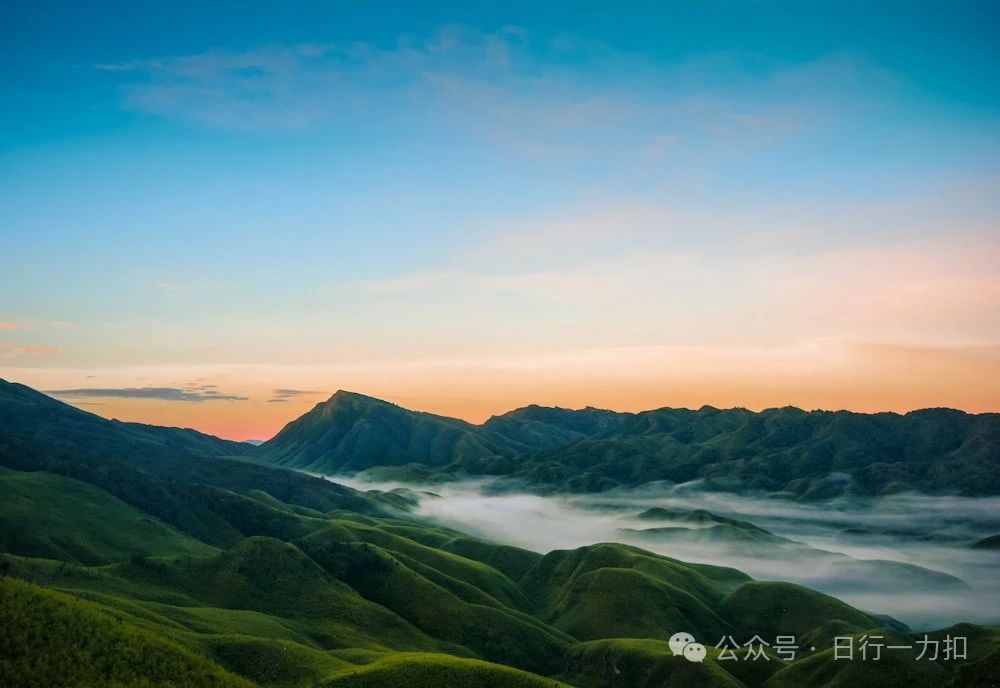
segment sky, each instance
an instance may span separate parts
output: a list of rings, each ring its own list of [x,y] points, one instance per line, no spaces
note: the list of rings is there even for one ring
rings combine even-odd
[[[904,411],[933,405],[1000,412],[1000,4],[985,2],[703,2],[301,2],[5,2],[0,13],[0,374],[107,417],[189,427],[237,439],[266,438],[339,388],[477,422],[526,403],[636,410],[665,406],[774,407]]]

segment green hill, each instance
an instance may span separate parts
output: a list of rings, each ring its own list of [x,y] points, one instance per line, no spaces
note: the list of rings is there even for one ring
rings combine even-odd
[[[438,688],[445,685],[454,688],[567,688],[563,683],[506,667],[476,660],[462,659],[446,655],[422,654],[400,654],[389,657],[358,668],[343,671],[324,684],[325,688]]]
[[[620,431],[632,414],[626,414],[589,407],[578,410],[530,405],[501,415],[492,416],[482,426],[483,430],[501,435],[511,443],[516,443],[535,451],[559,448],[582,438],[611,435]]]
[[[104,686],[110,688],[145,686],[155,688],[250,688],[250,682],[226,672],[211,662],[176,643],[118,622],[87,603],[16,580],[0,579],[0,685],[20,688],[81,687]]]
[[[858,655],[852,660],[833,660],[834,649],[827,649],[809,655],[777,672],[764,684],[764,688],[798,688],[805,685],[814,688],[856,688],[860,686],[878,686],[882,688],[941,688],[951,684],[951,676],[945,668],[933,662],[917,660],[917,653],[905,650],[883,651],[878,661],[864,660]],[[886,633],[884,643],[901,645],[912,643],[911,639],[898,635]],[[860,642],[860,635],[855,639]]]
[[[703,685],[720,688],[783,686],[988,685],[995,677],[1000,644],[996,630],[966,625],[936,632],[968,635],[969,661],[933,663],[915,668],[895,661],[861,667],[834,665],[825,649],[833,636],[877,631],[913,639],[895,622],[800,586],[754,581],[735,569],[687,563],[621,544],[602,544],[541,554],[485,541],[412,515],[413,494],[361,492],[288,470],[236,460],[116,446],[118,429],[111,421],[90,420],[107,455],[15,431],[46,422],[0,414],[0,619],[0,686],[258,686],[280,688],[327,686],[487,686],[525,688],[571,684],[581,688]],[[708,646],[726,634],[742,639],[790,633],[818,648],[793,662],[723,663],[711,646],[703,664],[692,663],[665,650],[665,641],[678,630],[691,632]],[[765,530],[703,511],[648,516],[688,519],[688,526],[704,529],[723,527],[760,536]],[[579,423],[592,430],[608,420],[602,411],[591,418],[530,411],[530,423]],[[881,568],[895,576],[913,572]]]
[[[213,553],[213,548],[124,503],[106,492],[86,483],[43,472],[25,473],[0,469],[0,550],[27,556],[48,558],[87,564],[99,564],[125,560],[133,556],[205,555]]]
[[[830,596],[791,583],[752,581],[740,586],[720,604],[720,611],[737,626],[752,634],[771,639],[780,635],[793,635],[802,642],[819,647],[831,646],[834,637],[881,626],[878,620]]]
[[[60,448],[70,448],[81,454],[115,454],[140,453],[146,455],[186,454],[201,456],[239,455],[248,453],[253,446],[243,443],[221,439],[189,429],[164,427],[108,420],[64,403],[26,386],[0,379],[0,431],[10,432],[23,439],[39,441]]]
[[[550,552],[526,573],[521,582],[535,597],[543,620],[575,637],[584,640],[612,637],[665,638],[681,627],[704,637],[720,636],[733,630],[732,626],[715,612],[715,608],[731,588],[749,578],[736,571],[717,567],[687,564],[649,553],[637,548],[614,544],[600,544],[575,550]]]
[[[358,471],[374,466],[397,466],[413,462],[433,466],[445,465],[460,457],[467,461],[512,455],[516,453],[501,438],[463,421],[427,413],[412,412],[390,403],[355,393],[338,391],[327,401],[316,405],[312,410],[286,426],[278,435],[254,450],[253,455],[257,459],[295,468],[332,473]]]
[[[744,683],[730,673],[714,659],[717,653],[713,648],[709,648],[709,658],[703,663],[693,663],[682,657],[674,656],[664,640],[612,638],[580,643],[570,651],[567,662],[566,679],[576,685],[585,688],[619,685],[634,688],[687,688],[692,685],[707,688],[744,688]]]
[[[825,499],[845,494],[877,495],[906,490],[955,492],[968,495],[1000,494],[1000,414],[969,414],[948,409],[928,409],[904,414],[807,411],[788,407],[755,412],[744,409],[660,409],[631,414],[589,408],[578,410],[530,406],[493,417],[481,425],[407,409],[355,393],[338,392],[250,453],[258,461],[333,474],[366,471],[381,479],[432,481],[472,475],[508,476],[541,490],[592,492],[659,481],[684,482],[699,480],[714,488],[784,492],[802,499]]]

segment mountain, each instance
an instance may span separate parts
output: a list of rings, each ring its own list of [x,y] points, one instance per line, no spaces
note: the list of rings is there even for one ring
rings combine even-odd
[[[271,463],[312,471],[332,473],[358,471],[375,466],[399,466],[410,462],[432,467],[446,466],[460,460],[475,465],[480,460],[513,456],[524,447],[514,446],[502,436],[461,420],[426,413],[410,411],[394,404],[352,392],[339,391],[290,424],[252,453],[254,458]]]
[[[120,424],[77,415],[47,403],[0,415],[0,647],[0,686],[153,686],[389,688],[539,688],[694,685],[725,688],[807,685],[881,687],[903,677],[908,685],[988,685],[994,678],[1000,631],[969,625],[938,631],[969,636],[969,661],[854,664],[834,661],[827,648],[833,635],[883,634],[905,645],[918,637],[887,618],[800,586],[755,580],[735,569],[688,563],[621,544],[603,543],[542,554],[484,540],[408,514],[406,493],[364,493],[292,471],[209,455],[173,454],[157,442],[123,445]],[[793,634],[818,648],[790,662],[771,653],[765,662],[723,662],[714,646],[723,634],[746,641],[754,634]],[[476,427],[428,416],[409,420],[378,402],[376,418],[405,427],[478,434]],[[674,656],[665,640],[682,629],[707,645],[704,663]],[[652,513],[647,520],[682,517],[693,524],[736,525],[706,511]],[[86,422],[92,446],[73,439],[78,423]],[[424,447],[395,437],[383,448]],[[60,417],[69,424],[68,442],[57,439]],[[348,397],[348,405],[370,406],[373,401]]]
[[[421,480],[436,480],[475,476],[504,476],[544,491],[593,492],[660,481],[675,483],[698,481],[713,489],[785,493],[803,499],[824,499],[845,494],[876,495],[908,490],[976,495],[1000,494],[1000,413],[971,414],[949,409],[928,409],[905,414],[808,411],[787,407],[755,412],[744,409],[660,409],[632,414],[589,408],[576,410],[530,406],[493,417],[481,425],[407,409],[355,393],[337,392],[249,454],[254,460],[328,474],[367,472],[374,477]]]
[[[204,456],[240,455],[248,452],[252,447],[243,443],[226,440],[189,429],[164,427],[106,419],[64,403],[24,385],[0,379],[0,432],[13,433],[24,439],[42,441],[53,446],[63,447],[90,454],[123,454],[134,452],[146,455],[184,454]]]
[[[397,500],[371,495],[293,471],[227,458],[250,447],[188,430],[111,421],[74,408],[23,385],[0,381],[0,468],[30,472],[31,479],[0,474],[12,525],[32,512],[37,490],[46,482],[60,486],[65,497],[49,512],[32,519],[36,532],[8,531],[0,541],[32,539],[32,546],[42,553],[72,543],[70,560],[94,562],[107,555],[93,548],[95,542],[121,541],[133,536],[148,546],[134,549],[141,553],[159,553],[151,547],[157,539],[170,539],[151,524],[135,524],[136,516],[129,506],[161,520],[163,525],[217,547],[227,547],[250,535],[291,535],[301,531],[298,523],[266,502],[273,496],[298,508],[325,512],[346,507],[360,513],[381,513],[396,506]],[[53,530],[48,537],[36,530],[40,523],[52,523]]]
[[[496,433],[510,442],[514,442],[533,450],[555,449],[584,438],[613,434],[620,431],[632,414],[622,413],[590,407],[578,410],[530,405],[489,419],[481,426],[484,430]]]

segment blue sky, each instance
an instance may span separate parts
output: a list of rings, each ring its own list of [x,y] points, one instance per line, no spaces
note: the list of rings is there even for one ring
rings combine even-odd
[[[474,419],[527,401],[614,406],[777,404],[870,409],[944,405],[995,411],[1000,319],[998,277],[998,6],[994,3],[345,3],[13,3],[0,7],[0,60],[5,106],[0,114],[0,295],[0,374],[53,390],[72,390],[96,412],[200,427],[230,435],[265,434],[323,394],[343,386]],[[193,400],[182,392],[208,383],[239,399]],[[274,388],[311,392],[274,402]]]

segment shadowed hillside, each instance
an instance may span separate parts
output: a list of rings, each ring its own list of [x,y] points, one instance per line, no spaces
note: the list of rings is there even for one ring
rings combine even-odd
[[[967,661],[912,666],[900,660],[865,666],[835,664],[826,649],[835,635],[879,633],[910,642],[915,636],[896,621],[800,586],[755,580],[732,568],[693,564],[625,545],[606,543],[541,554],[485,540],[409,515],[413,494],[361,492],[291,471],[210,456],[114,450],[118,429],[111,421],[89,421],[109,455],[80,450],[17,430],[51,423],[22,413],[0,416],[0,606],[0,686],[228,686],[364,688],[378,686],[481,688],[712,686],[726,688],[808,685],[882,687],[903,676],[909,685],[975,685],[993,677],[1000,638],[995,629],[962,625],[974,647]],[[790,662],[774,655],[764,664],[722,662],[712,644],[725,635],[741,638],[788,633],[818,648]],[[677,519],[694,524],[758,532],[753,525],[698,510],[680,513],[661,509],[647,512],[642,520]],[[672,655],[665,640],[681,629],[710,645],[703,664]]]
[[[183,454],[205,456],[240,455],[248,452],[252,447],[244,443],[225,440],[190,429],[162,427],[114,420],[110,421],[59,401],[26,386],[0,379],[0,430],[12,432],[23,438],[41,442],[58,447],[71,448],[78,453],[99,454],[116,454],[137,453],[149,456],[156,455]]]
[[[590,408],[577,410],[531,406],[492,418],[482,425],[404,409],[395,405],[353,393],[338,392],[251,453],[256,460],[330,474],[366,471],[371,478],[425,481],[474,476],[503,476],[545,491],[593,492],[660,481],[679,483],[699,480],[712,489],[785,492],[803,499],[823,499],[846,494],[876,495],[911,490],[971,495],[1000,494],[1000,414],[972,414],[946,409],[930,409],[904,414],[807,411],[789,407],[754,412],[743,409],[661,409],[632,414]]]

